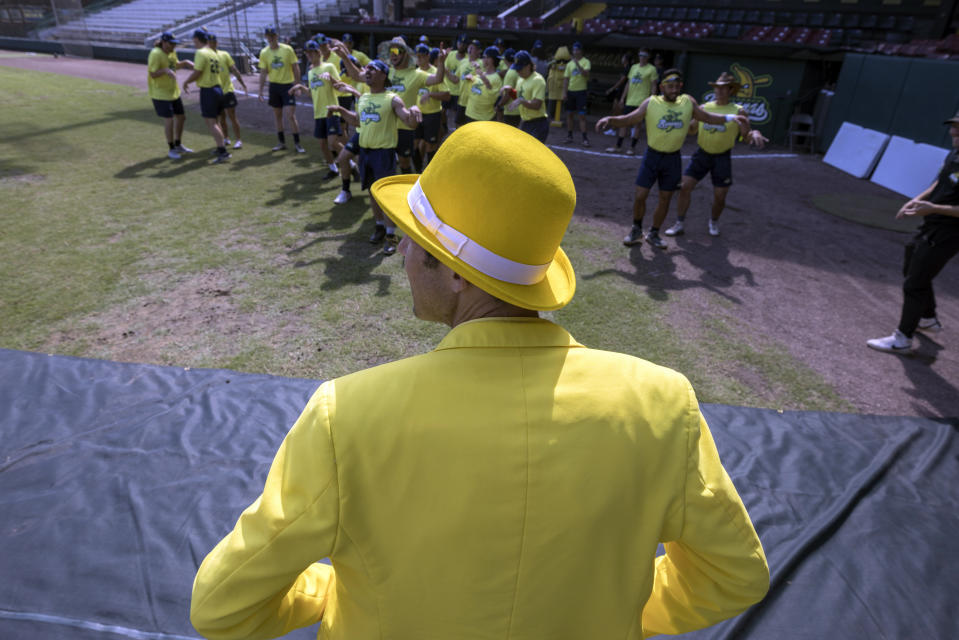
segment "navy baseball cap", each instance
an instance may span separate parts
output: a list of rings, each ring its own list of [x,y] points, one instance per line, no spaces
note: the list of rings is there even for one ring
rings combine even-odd
[[[503,53],[503,58],[510,62],[514,61],[515,51],[513,48],[507,48]]]
[[[493,58],[497,60],[499,59],[501,54],[498,48],[494,46],[486,48],[483,52],[483,57],[489,57]]]
[[[277,31],[275,27],[271,26],[267,26],[264,30],[264,35],[277,35]]]
[[[435,47],[431,49],[430,50],[429,55],[429,59],[431,63],[435,61],[438,57],[440,53],[440,49]]]
[[[329,43],[329,38],[321,33],[317,33],[319,34],[314,35],[313,39],[316,43],[321,45]]]
[[[472,39],[474,40],[470,41],[470,45],[474,46],[478,48],[482,48],[482,44],[480,40],[476,39]]]
[[[572,48],[574,50],[578,49],[582,51],[583,47],[581,43],[577,41],[573,43]]]
[[[513,63],[512,68],[518,71],[530,64],[532,64],[532,60],[531,56],[526,50],[521,50],[515,54]]]
[[[167,31],[162,33],[160,37],[160,41],[167,42],[173,44],[178,44],[181,42],[171,32]]]
[[[428,36],[424,34],[419,37],[418,41],[419,43],[428,44],[429,40]]]
[[[418,44],[415,49],[416,54],[430,54],[430,47],[425,44]]]
[[[310,40],[306,42],[305,47],[306,50],[319,50],[320,48],[319,44],[314,40]]]
[[[207,31],[207,36],[208,40],[217,41],[217,37],[216,34],[211,32]]]
[[[346,42],[353,42],[353,37],[352,35],[348,33],[344,33],[341,38],[341,41]]]
[[[466,34],[462,33],[456,37],[456,42],[458,43],[467,41],[467,37]]]
[[[369,65],[375,69],[389,76],[389,67],[386,63],[378,59],[370,61]]]
[[[204,28],[198,28],[193,33],[193,37],[201,41],[201,42],[205,42],[209,40],[210,35]]]
[[[536,40],[533,45],[533,48],[542,48],[543,46],[543,42],[540,40]]]
[[[503,38],[499,37],[497,37],[494,41],[494,46],[498,46],[503,44],[504,42]]]

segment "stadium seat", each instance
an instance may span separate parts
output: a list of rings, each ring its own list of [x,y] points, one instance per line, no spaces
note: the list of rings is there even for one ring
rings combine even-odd
[[[808,147],[808,152],[813,154],[815,141],[814,120],[811,115],[798,113],[792,115],[789,122],[789,129],[787,133],[789,140],[789,149],[792,153],[794,149],[794,145],[798,145],[797,140],[802,138],[802,144]]]

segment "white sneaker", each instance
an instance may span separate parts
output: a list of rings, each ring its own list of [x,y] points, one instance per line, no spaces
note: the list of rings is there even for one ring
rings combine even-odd
[[[293,145],[297,153],[301,153],[301,154],[306,152],[305,149],[299,144],[297,143]]]
[[[188,148],[181,144],[180,144],[175,147],[176,151],[181,154],[193,153],[194,151],[192,149]]]
[[[892,353],[911,353],[914,349],[914,340],[907,337],[897,329],[892,335],[883,338],[871,339],[866,342],[869,347],[880,351]]]
[[[225,137],[223,141],[224,142],[224,146],[228,146],[232,143],[231,142],[230,138],[226,137]]]
[[[720,234],[719,226],[717,221],[710,219],[708,225],[709,236],[719,236]]]
[[[352,196],[351,192],[346,190],[341,190],[334,200],[334,204],[343,204],[351,200]]]
[[[241,149],[243,145],[242,141],[238,139],[234,145],[234,149]]]
[[[613,146],[613,147],[606,148],[605,151],[608,153],[618,153],[622,150],[618,147]]]
[[[286,145],[282,143],[276,145],[270,150],[274,152],[278,151],[282,151],[286,149]]]
[[[917,327],[917,329],[927,333],[937,333],[941,331],[943,327],[936,317],[932,317],[930,318],[921,318]]]
[[[684,234],[684,222],[681,220],[677,220],[676,223],[664,231],[665,236],[675,236]]]
[[[181,155],[174,149],[170,149],[168,152],[168,158],[172,159],[177,160],[181,159]]]

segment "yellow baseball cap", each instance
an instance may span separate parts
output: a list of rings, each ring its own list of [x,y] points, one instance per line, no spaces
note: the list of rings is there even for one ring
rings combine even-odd
[[[489,294],[520,307],[535,310],[554,310],[565,306],[575,294],[575,272],[560,244],[576,205],[575,187],[566,165],[550,150],[531,136],[511,126],[491,121],[471,123],[458,128],[444,143],[421,176],[405,174],[380,179],[370,187],[373,198],[404,233],[451,269]]]

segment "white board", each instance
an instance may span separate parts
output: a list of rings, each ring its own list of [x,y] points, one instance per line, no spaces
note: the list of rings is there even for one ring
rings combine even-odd
[[[935,181],[941,168],[948,151],[939,147],[917,142],[893,135],[872,176],[871,181],[910,198],[920,193]]]
[[[865,128],[848,122],[844,122],[831,144],[823,159],[824,162],[859,178],[868,178],[876,165],[891,136],[888,134]]]

